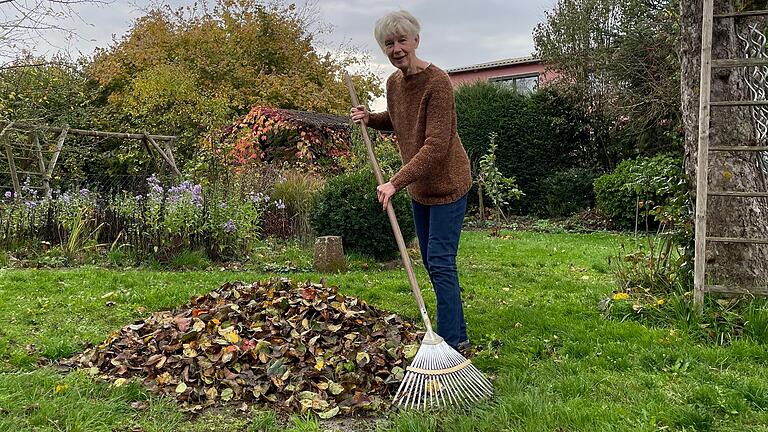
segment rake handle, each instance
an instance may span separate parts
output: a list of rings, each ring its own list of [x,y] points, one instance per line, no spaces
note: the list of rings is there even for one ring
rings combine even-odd
[[[396,216],[391,199],[387,206],[386,211],[396,240],[403,264],[406,270],[413,294],[416,300],[421,316],[426,328],[427,334],[433,333],[432,325],[426,309],[422,294],[417,281],[415,275]],[[368,157],[372,166],[378,185],[385,184],[382,173],[374,152],[372,143],[368,134],[366,124],[360,124],[364,141],[366,145]],[[347,73],[344,73],[343,78],[349,92],[353,106],[359,106],[359,101],[351,79]]]

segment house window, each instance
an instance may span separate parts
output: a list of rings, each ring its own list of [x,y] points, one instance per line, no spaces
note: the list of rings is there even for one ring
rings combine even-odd
[[[502,77],[491,80],[502,85],[509,86],[515,88],[520,94],[529,94],[536,90],[538,86],[539,76],[537,75],[520,76]]]

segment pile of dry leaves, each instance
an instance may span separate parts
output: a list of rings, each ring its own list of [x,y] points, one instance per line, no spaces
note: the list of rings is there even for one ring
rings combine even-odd
[[[231,402],[266,404],[285,411],[314,411],[322,418],[385,407],[386,401],[403,377],[406,364],[416,353],[419,344],[414,325],[354,298],[339,294],[336,288],[307,282],[299,284],[285,279],[249,283],[229,283],[206,295],[192,298],[190,304],[174,312],[160,312],[116,332],[100,345],[64,362],[68,366],[88,368],[119,385],[134,377],[141,379],[152,391],[174,395],[186,409],[196,410],[208,406]]]

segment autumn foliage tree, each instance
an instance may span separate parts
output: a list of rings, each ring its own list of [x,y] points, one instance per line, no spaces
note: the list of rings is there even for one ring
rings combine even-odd
[[[136,21],[130,31],[110,47],[97,52],[89,73],[101,86],[103,102],[112,109],[105,122],[122,124],[132,129],[148,129],[159,133],[180,135],[180,159],[188,159],[199,150],[200,136],[210,130],[219,128],[258,105],[331,113],[343,113],[349,105],[346,90],[339,77],[339,72],[365,59],[356,56],[337,56],[319,53],[313,43],[318,34],[307,17],[310,11],[295,6],[251,0],[218,0],[211,9],[204,3],[176,10],[165,8],[153,9]],[[359,90],[364,95],[376,96],[380,92],[375,74],[354,77]]]

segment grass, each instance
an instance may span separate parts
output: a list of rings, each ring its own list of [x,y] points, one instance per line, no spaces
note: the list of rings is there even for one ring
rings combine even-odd
[[[329,423],[298,415],[287,419],[249,406],[246,414],[233,407],[190,417],[180,412],[172,401],[149,394],[136,383],[114,388],[80,371],[64,375],[45,365],[53,360],[76,353],[87,344],[99,342],[111,331],[155,311],[177,307],[194,295],[206,292],[226,281],[268,278],[264,272],[110,270],[87,268],[64,270],[0,270],[0,421],[0,431],[271,431],[374,430],[378,432],[405,431],[768,431],[768,349],[755,338],[741,338],[726,346],[705,344],[684,329],[645,326],[635,321],[606,320],[596,305],[615,289],[606,258],[615,254],[626,237],[605,233],[586,234],[507,232],[500,238],[490,239],[484,232],[466,232],[462,239],[459,264],[471,340],[484,348],[473,361],[494,379],[497,397],[491,402],[434,416],[406,412],[390,414],[386,419],[361,419]],[[403,270],[362,270],[358,264],[347,274],[328,275],[300,272],[288,277],[325,281],[382,307],[417,320],[417,314]],[[434,311],[434,297],[421,266],[416,275],[424,290],[429,309]],[[310,252],[290,249],[288,262],[311,263]],[[293,268],[280,262],[275,268]]]

